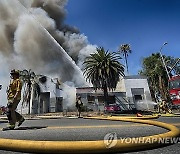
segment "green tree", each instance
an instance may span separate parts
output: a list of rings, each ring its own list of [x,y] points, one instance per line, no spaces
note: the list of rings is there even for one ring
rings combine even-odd
[[[162,99],[169,99],[168,86],[168,78],[167,73],[162,63],[162,61],[159,53],[155,53],[150,56],[143,59],[143,68],[139,73],[139,74],[147,76],[150,89],[153,98],[155,101],[155,94],[160,92]],[[165,56],[163,56],[163,57],[167,63],[168,60],[169,59]]]
[[[126,66],[127,72],[128,74],[128,65],[127,58],[130,52],[131,53],[132,52],[130,48],[130,45],[128,44],[122,44],[119,48],[119,52],[122,53],[125,59]]]
[[[113,53],[108,52],[110,51],[105,51],[103,47],[99,47],[95,53],[94,54],[90,54],[90,56],[86,58],[84,63],[83,63],[85,66],[84,70],[84,74],[86,78],[86,80],[92,83],[95,90],[100,89],[102,89],[104,93],[105,104],[107,105],[108,89],[110,90],[114,90],[115,89],[118,82],[120,76],[124,76],[124,66],[118,61],[122,58],[120,56],[113,52]]]

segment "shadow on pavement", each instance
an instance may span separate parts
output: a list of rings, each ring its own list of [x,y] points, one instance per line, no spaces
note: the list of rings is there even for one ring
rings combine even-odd
[[[22,127],[16,128],[13,130],[33,130],[40,129],[47,128],[47,126],[33,126],[29,127]]]

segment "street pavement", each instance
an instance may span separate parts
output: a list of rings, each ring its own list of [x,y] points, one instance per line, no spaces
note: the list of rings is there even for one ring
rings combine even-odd
[[[106,134],[116,132],[118,138],[133,137],[140,137],[145,136],[154,135],[167,132],[168,130],[159,127],[148,125],[128,122],[114,121],[101,120],[97,120],[78,118],[74,117],[74,118],[47,119],[30,120],[26,120],[18,129],[18,126],[15,130],[5,131],[0,131],[0,138],[16,139],[35,140],[48,141],[46,140],[53,141],[76,141],[99,140],[103,140]],[[163,147],[156,149],[149,150],[137,152],[130,152],[133,154],[145,153],[148,154],[154,153],[159,154],[163,153],[167,154],[172,153],[179,153],[180,149],[180,144],[175,144],[169,146]],[[160,117],[158,120],[166,123],[170,123],[180,128],[180,117]],[[13,152],[1,150],[0,149],[0,153],[9,154],[13,153],[16,154],[21,152]],[[6,127],[7,123],[0,123],[0,128]]]

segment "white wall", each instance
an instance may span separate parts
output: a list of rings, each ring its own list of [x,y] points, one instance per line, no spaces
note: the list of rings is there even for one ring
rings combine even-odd
[[[117,84],[116,88],[114,92],[126,92],[124,80],[123,78],[120,78],[119,82]]]
[[[149,87],[147,80],[148,79],[126,79],[124,80],[126,91],[126,98],[127,96],[129,100],[134,103],[137,110],[153,110],[153,104],[150,92]],[[137,89],[139,88],[143,89],[143,92],[139,94],[143,96],[143,100],[141,101],[134,102],[134,99],[132,98],[134,97],[131,89],[133,88]]]
[[[153,103],[152,100],[150,92],[148,83],[146,78],[141,76],[127,76],[125,77],[118,82],[116,89],[114,92],[125,92],[126,94],[127,99],[129,100],[131,104],[134,104],[137,108],[137,101],[135,104],[133,96],[132,89],[136,92],[137,90],[137,95],[141,95],[143,96],[143,100],[142,101],[144,104],[141,104],[144,106],[142,107],[146,106],[146,108],[152,104]],[[147,101],[150,105],[143,105],[146,104],[147,104]]]
[[[40,84],[41,90],[41,92],[50,92],[50,98],[61,97],[62,94],[60,93],[63,92],[59,89],[56,89],[56,83],[55,85],[56,81],[56,80],[53,81],[49,78],[47,78],[47,80],[45,84]]]
[[[39,84],[41,89],[41,92],[50,92],[50,100],[49,104],[50,102],[49,106],[50,105],[49,107],[53,105],[55,108],[55,101],[54,104],[52,103],[51,102],[52,97],[54,99],[57,97],[61,97],[62,95],[62,90],[56,88],[56,84],[54,83],[56,83],[56,79],[52,81],[52,79],[48,77],[47,76],[47,80],[46,83],[42,84],[41,83]],[[31,109],[31,113],[36,112],[36,108],[38,107],[37,103],[40,101],[36,98],[33,98],[33,100],[31,99],[30,107]],[[32,105],[33,103],[33,107]]]
[[[149,98],[150,92],[148,84],[147,79],[125,79],[124,81],[125,85],[126,95],[128,97],[133,97],[132,95],[131,88],[144,88],[144,92],[146,96],[147,94],[148,99],[150,99],[152,98]]]

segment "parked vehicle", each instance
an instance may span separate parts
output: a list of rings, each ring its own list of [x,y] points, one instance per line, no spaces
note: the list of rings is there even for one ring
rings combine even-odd
[[[117,104],[110,104],[104,107],[104,112],[107,113],[120,113],[118,112],[122,111],[119,105]]]

